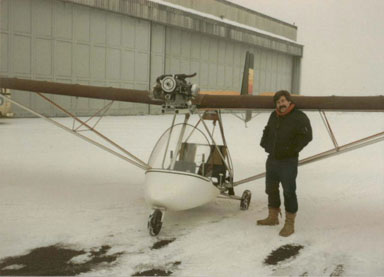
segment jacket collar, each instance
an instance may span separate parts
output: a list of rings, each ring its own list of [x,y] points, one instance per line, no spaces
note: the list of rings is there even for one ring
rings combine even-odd
[[[295,104],[294,103],[290,103],[292,104],[287,108],[285,112],[281,113],[283,112],[280,112],[276,107],[276,110],[277,116],[282,117],[288,114],[295,108]]]

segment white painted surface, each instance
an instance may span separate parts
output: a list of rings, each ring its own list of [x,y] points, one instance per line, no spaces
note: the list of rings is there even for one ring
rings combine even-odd
[[[215,199],[218,195],[219,191],[212,183],[209,179],[198,175],[176,171],[154,169],[152,170],[146,171],[144,185],[145,192],[144,193],[147,204],[151,207],[161,207],[168,210],[179,211],[194,208],[208,203]]]

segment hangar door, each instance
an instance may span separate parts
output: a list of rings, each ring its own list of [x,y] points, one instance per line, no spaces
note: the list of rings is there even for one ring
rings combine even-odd
[[[11,77],[71,83],[76,83],[103,86],[125,87],[148,90],[149,86],[150,42],[150,22],[101,10],[61,1],[43,0],[1,0],[0,40],[1,44],[1,74]],[[105,105],[103,100],[80,99],[76,101],[70,97],[62,96],[49,96],[66,108],[81,115],[95,112]],[[21,92],[14,92],[12,96],[15,100],[28,105],[44,114],[52,116],[61,116],[61,112],[57,111],[37,96]],[[115,103],[112,107],[111,114],[132,114],[147,113],[148,105],[124,103]],[[14,107],[14,112],[19,116],[32,116],[23,110]]]
[[[202,90],[231,90],[240,91],[246,50],[251,51],[254,55],[254,81],[253,94],[258,94],[262,92],[269,92],[283,89],[291,91],[292,77],[293,56],[241,43],[202,34],[167,27],[165,32],[166,34],[165,42],[166,46],[165,53],[165,73],[198,73],[191,81],[197,83]]]

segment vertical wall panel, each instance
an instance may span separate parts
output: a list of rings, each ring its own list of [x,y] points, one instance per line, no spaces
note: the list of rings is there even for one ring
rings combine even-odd
[[[229,90],[233,89],[233,71],[234,51],[234,45],[235,44],[227,42],[229,43],[226,43],[225,52],[225,84],[224,88],[225,90]]]
[[[54,1],[54,37],[57,39],[66,39],[71,40],[72,38],[72,5],[70,5],[60,1]]]
[[[220,64],[224,64],[226,61],[225,57],[226,53],[226,47],[227,43],[224,41],[219,41],[218,48],[218,63]]]
[[[120,66],[121,57],[120,52],[121,52],[120,49],[108,49],[107,52],[107,79],[112,80],[120,80],[120,71],[121,73]]]
[[[0,1],[0,30],[8,30],[9,11],[9,7],[8,0],[4,1]]]
[[[149,61],[149,57],[148,53],[143,53],[137,52],[135,58],[135,64],[134,68],[135,74],[135,79],[140,86],[146,86],[148,85]]]
[[[135,48],[143,52],[144,52],[148,53],[150,49],[150,23],[142,20],[136,20],[135,23],[136,30],[135,35]]]
[[[74,14],[73,18],[74,26],[74,39],[81,42],[89,42],[90,34],[89,29],[90,31],[90,8],[81,6],[77,6],[73,8]]]
[[[134,81],[134,68],[135,56],[134,51],[126,49],[124,49],[122,54],[122,58],[121,62],[122,64],[122,68],[121,77],[123,81],[128,81],[133,83]]]
[[[30,74],[31,72],[31,38],[28,36],[15,35],[13,39],[14,44],[13,45],[13,54],[14,72],[20,74]]]
[[[299,94],[300,92],[300,85],[301,67],[301,58],[299,57],[293,57],[291,58],[292,66],[290,67],[292,71],[291,76],[292,76],[291,81],[292,91]]]
[[[176,57],[180,57],[181,51],[181,32],[178,30],[173,30],[170,32],[170,36],[171,50],[172,56]]]
[[[112,46],[119,47],[121,44],[121,16],[119,15],[112,14],[107,17],[108,18],[107,25],[107,44],[108,46]]]
[[[90,77],[90,46],[87,44],[75,44],[74,47],[74,75],[79,78],[85,78],[89,79]]]
[[[224,88],[225,86],[225,66],[223,64],[219,64],[221,65],[218,65],[217,70],[217,87],[220,88]]]
[[[150,23],[146,21],[140,20],[135,20],[135,34],[134,38],[135,56],[135,60],[133,68],[134,72],[135,80],[134,88],[140,89],[147,90],[149,89],[150,59]],[[145,106],[139,105],[140,110]]]
[[[200,41],[201,37],[199,34],[195,33],[194,32],[191,36],[191,58],[197,60],[198,60],[201,58],[201,54],[200,47],[201,43]]]
[[[209,66],[207,62],[202,61],[200,65],[200,70],[198,74],[200,73],[200,85],[201,89],[208,89],[209,84],[208,82],[209,70]]]
[[[45,36],[51,36],[52,34],[52,1],[45,0],[43,1],[36,1],[32,6],[32,27],[36,35]]]
[[[210,38],[209,41],[209,46],[208,55],[209,55],[208,59],[210,63],[217,64],[218,50],[218,40],[214,38]]]
[[[34,72],[38,75],[48,76],[52,76],[52,41],[47,39],[35,39],[35,44],[33,56]]]
[[[9,41],[8,38],[8,34],[6,34],[0,33],[0,48],[1,52],[0,53],[1,57],[0,62],[0,72],[2,73],[6,73],[8,72],[9,56],[9,52],[8,45]]]
[[[106,12],[97,10],[91,13],[91,42],[94,44],[102,44],[102,45],[106,43],[106,33],[107,35],[106,26]]]
[[[71,42],[63,41],[56,41],[55,43],[54,54],[54,61],[55,59],[54,69],[56,76],[61,77],[71,77],[72,73],[72,46]]]
[[[31,33],[31,9],[32,1],[28,0],[19,0],[17,1],[10,1],[13,5],[11,9],[12,11],[12,17],[11,15],[12,21],[13,31],[17,32],[26,33]]]
[[[201,58],[202,60],[207,62],[209,59],[209,38],[205,36],[202,36],[200,47]]]
[[[181,54],[182,58],[189,60],[191,56],[191,33],[189,32],[181,32]]]
[[[94,79],[101,80],[105,80],[105,73],[106,53],[106,48],[101,46],[93,46],[91,50],[91,78]]]
[[[127,48],[134,49],[135,45],[135,19],[127,17],[124,17],[122,21],[122,41],[123,47]]]
[[[165,39],[166,35],[165,26],[159,25],[151,22],[151,48],[150,76],[150,80],[151,87],[155,82],[157,77],[164,74],[165,66]],[[150,105],[149,109],[149,113],[154,114],[161,114],[161,107],[156,105]]]
[[[233,87],[233,67],[229,65],[226,65],[225,68],[225,80],[224,89],[229,90]]]

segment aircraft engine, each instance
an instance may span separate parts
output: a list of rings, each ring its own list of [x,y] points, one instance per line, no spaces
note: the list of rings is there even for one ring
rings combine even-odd
[[[190,75],[184,74],[178,74],[172,75],[168,74],[162,75],[158,77],[152,91],[152,98],[158,100],[164,101],[163,107],[167,109],[181,109],[190,108],[192,104],[191,100],[197,96],[199,92],[199,87],[195,84],[193,84],[187,81],[186,78],[190,78],[196,76],[196,73]]]

